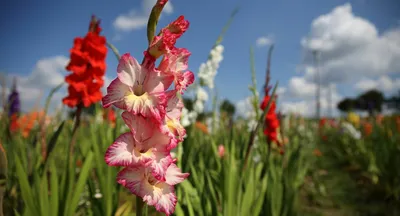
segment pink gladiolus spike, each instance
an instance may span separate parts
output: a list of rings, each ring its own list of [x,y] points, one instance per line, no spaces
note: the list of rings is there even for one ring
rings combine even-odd
[[[182,182],[188,177],[190,173],[183,173],[176,165],[177,158],[172,158],[171,150],[183,141],[186,131],[180,123],[181,114],[184,105],[178,93],[183,94],[187,87],[194,82],[194,74],[187,70],[190,53],[187,49],[175,47],[176,40],[187,30],[189,23],[182,16],[161,30],[160,34],[154,37],[150,45],[144,53],[144,58],[141,64],[128,53],[120,58],[117,70],[117,76],[107,88],[107,94],[102,99],[103,107],[107,108],[112,105],[123,110],[122,117],[130,131],[119,136],[106,151],[105,160],[109,166],[124,166],[123,170],[118,173],[117,182],[127,188],[134,194],[143,199],[147,204],[155,207],[157,211],[163,212],[167,215],[173,214],[177,202],[177,198],[174,191],[174,185]],[[156,4],[161,10],[168,0],[158,0]],[[157,69],[155,66],[156,59],[163,55],[165,55]],[[152,37],[154,29],[147,33]],[[173,90],[168,90],[173,82],[174,84]]]

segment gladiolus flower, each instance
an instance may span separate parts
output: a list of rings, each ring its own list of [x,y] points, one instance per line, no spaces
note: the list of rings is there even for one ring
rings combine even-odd
[[[74,41],[74,46],[71,50],[70,61],[65,70],[71,71],[73,73],[65,77],[65,81],[69,84],[68,91],[68,96],[63,99],[63,103],[72,108],[81,104],[86,107],[101,100],[102,96],[101,89],[104,83],[103,77],[105,73],[106,67],[105,59],[107,53],[106,38],[100,35],[101,29],[99,26],[100,22],[93,16],[89,27],[89,31],[84,38],[77,37]]]
[[[360,122],[360,116],[353,112],[349,112],[347,117],[348,121],[354,125],[356,127],[358,127]]]
[[[367,122],[365,122],[363,126],[364,126],[364,135],[367,137],[372,133],[373,127],[371,123]]]
[[[11,92],[8,98],[8,106],[9,104],[8,111],[8,116],[10,117],[14,115],[14,114],[18,115],[20,112],[20,103],[19,94],[17,90],[17,81],[15,77],[14,80]]]
[[[185,21],[183,16],[179,16],[178,19],[173,22],[166,27],[167,28],[162,29],[159,35],[154,37],[150,46],[148,50],[149,54],[156,59],[160,57],[161,55],[166,54],[175,48],[174,46],[176,42],[177,39],[180,38],[183,33],[187,30],[189,26],[189,23],[186,19]]]
[[[115,111],[111,108],[108,109],[107,108],[103,114],[103,120],[105,120],[109,121],[110,124],[111,122],[111,126],[114,127],[115,127],[116,121],[116,116]]]
[[[112,105],[123,110],[122,117],[130,131],[120,135],[106,151],[105,160],[109,166],[121,166],[125,168],[119,172],[117,179],[118,183],[129,189],[134,194],[143,199],[148,205],[155,206],[156,210],[170,215],[174,212],[177,200],[173,187],[188,177],[189,173],[183,173],[176,165],[176,159],[172,159],[171,152],[184,138],[186,132],[180,122],[183,106],[182,100],[178,96],[178,91],[181,95],[189,85],[193,83],[194,77],[192,73],[185,70],[188,68],[187,64],[190,53],[185,49],[174,48],[175,40],[180,37],[190,24],[181,17],[162,30],[161,34],[155,37],[153,42],[144,54],[142,65],[128,53],[121,56],[117,70],[117,76],[107,88],[107,94],[102,100],[104,109]],[[159,66],[155,67],[156,59],[164,54]],[[166,0],[158,1],[157,5],[166,4]],[[168,90],[173,82],[176,89]]]
[[[207,125],[206,125],[203,123],[198,121],[195,123],[195,127],[201,131],[205,134],[209,134],[208,128]]]
[[[107,89],[107,94],[103,99],[103,106],[106,108],[112,105],[116,106],[118,108],[125,110],[134,114],[140,114],[146,117],[154,117],[157,121],[161,121],[165,116],[165,108],[167,104],[167,100],[165,92],[173,81],[158,71],[154,66],[154,59],[146,55],[144,63],[141,65],[128,53],[122,56],[117,69],[118,77],[112,81],[110,85]]]
[[[11,118],[10,132],[14,132],[20,130],[22,134],[23,137],[26,138],[29,136],[31,131],[36,124],[40,119],[44,117],[44,113],[45,112],[42,111],[38,112],[34,112],[28,113],[18,117],[17,115],[13,115]]]
[[[158,69],[173,78],[175,85],[175,89],[181,93],[190,85],[194,82],[194,74],[189,71],[184,72],[188,67],[188,59],[191,53],[187,49],[181,48],[182,49],[175,48],[165,55]]]
[[[327,121],[327,119],[325,118],[321,118],[319,122],[319,127],[322,128],[324,127]]]
[[[268,111],[267,115],[265,116],[264,133],[267,137],[268,141],[270,142],[274,141],[276,144],[280,145],[280,143],[278,139],[278,135],[277,130],[279,126],[279,121],[277,117],[277,115],[275,111],[276,107],[275,101],[271,101],[271,104]],[[266,95],[261,105],[261,108],[263,111],[266,107],[268,103],[272,98],[268,95]]]
[[[322,156],[322,152],[318,149],[314,149],[313,154],[318,157]]]
[[[174,185],[180,183],[188,177],[190,173],[182,173],[180,169],[174,164],[171,164],[167,169],[165,179],[161,181],[157,179],[152,175],[151,170],[142,166],[133,166],[127,167],[120,171],[117,178],[118,182],[119,183],[128,189],[134,194],[138,196],[143,197],[143,199],[148,205],[155,206],[156,210],[164,212],[166,215],[170,215],[174,212],[176,203],[177,203],[177,198],[174,192]]]
[[[223,145],[219,145],[218,148],[218,154],[220,158],[224,157],[225,151],[225,149]]]

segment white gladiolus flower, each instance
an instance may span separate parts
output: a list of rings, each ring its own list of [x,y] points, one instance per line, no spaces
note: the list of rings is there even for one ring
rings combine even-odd
[[[189,119],[189,111],[184,107],[183,106],[181,118],[181,123],[183,127],[186,127],[190,125],[191,123]]]
[[[203,101],[199,100],[197,100],[194,104],[194,111],[197,113],[202,113],[204,110],[204,106]]]
[[[344,122],[342,126],[343,126],[352,137],[356,139],[360,139],[361,138],[361,134],[360,131],[359,131],[355,128],[354,127],[352,124],[345,122]]]
[[[249,120],[247,124],[248,128],[248,132],[250,132],[254,130],[256,128],[257,122],[255,119],[250,119],[252,120]]]
[[[217,73],[218,68],[220,63],[223,59],[222,53],[224,49],[225,48],[221,45],[217,45],[217,46],[213,48],[210,52],[210,57],[206,63],[202,63],[200,66],[198,76],[203,84],[211,89],[215,88],[214,87],[214,79]]]
[[[203,88],[199,87],[198,86],[196,94],[197,100],[203,101],[204,102],[208,100],[208,95],[207,93]]]

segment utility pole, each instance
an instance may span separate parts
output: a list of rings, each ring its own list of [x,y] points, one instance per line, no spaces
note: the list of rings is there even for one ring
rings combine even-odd
[[[320,83],[319,60],[318,56],[319,52],[317,50],[313,50],[314,64],[315,68],[315,72],[314,76],[316,85],[317,85],[316,92],[316,117],[319,121],[320,117]]]
[[[328,88],[328,112],[329,118],[332,118],[333,117],[332,108],[332,85],[333,84],[329,83]]]

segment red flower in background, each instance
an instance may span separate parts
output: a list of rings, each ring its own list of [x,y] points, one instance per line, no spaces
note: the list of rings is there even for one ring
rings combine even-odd
[[[274,141],[276,144],[281,145],[281,144],[278,139],[278,134],[277,130],[279,127],[279,121],[276,112],[276,104],[274,100],[271,103],[270,107],[267,114],[265,118],[264,129],[264,133],[267,137],[268,141],[270,142]],[[272,99],[270,95],[268,95],[268,90],[266,90],[266,95],[261,105],[261,109],[264,110],[266,107],[269,101]]]
[[[321,118],[319,122],[319,127],[322,128],[324,127],[327,122],[327,119],[325,118]]]
[[[108,121],[111,125],[113,127],[115,127],[116,121],[116,114],[113,108],[109,108],[104,110],[105,111],[103,115],[103,119]]]
[[[101,88],[104,83],[103,77],[105,73],[106,67],[105,59],[107,54],[106,39],[104,36],[100,36],[101,29],[100,26],[100,21],[96,19],[93,15],[92,18],[87,35],[84,38],[78,37],[74,39],[74,45],[70,52],[70,61],[65,70],[71,71],[73,73],[65,77],[65,81],[69,84],[68,91],[69,95],[63,99],[63,103],[72,108],[80,104],[86,107],[101,100],[102,98]]]

